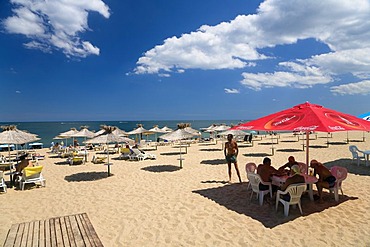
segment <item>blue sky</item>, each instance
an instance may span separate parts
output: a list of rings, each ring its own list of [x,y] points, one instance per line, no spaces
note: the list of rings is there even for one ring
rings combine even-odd
[[[241,120],[254,119],[307,101],[357,116],[369,111],[370,77],[370,4],[369,0],[327,1],[288,0],[280,1],[235,0],[226,2],[222,0],[203,1],[127,0],[118,1],[114,0],[5,0],[0,2],[0,90],[1,94],[0,121],[55,121],[78,120],[193,120],[232,119]]]

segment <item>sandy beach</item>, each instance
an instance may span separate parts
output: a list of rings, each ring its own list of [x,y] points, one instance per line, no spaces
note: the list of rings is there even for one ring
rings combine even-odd
[[[350,246],[370,246],[370,193],[370,167],[366,167],[364,160],[359,167],[348,149],[348,145],[357,145],[360,150],[370,150],[370,133],[365,133],[366,141],[362,142],[363,132],[348,132],[350,143],[346,144],[347,132],[332,133],[330,148],[326,147],[327,133],[318,133],[310,136],[310,159],[317,159],[328,167],[336,165],[347,167],[349,173],[347,178],[343,183],[344,196],[340,195],[339,202],[335,202],[334,197],[325,190],[324,204],[309,200],[308,194],[303,195],[302,202],[303,216],[297,208],[291,208],[288,218],[284,216],[282,203],[276,213],[274,203],[259,205],[255,197],[249,201],[251,191],[247,189],[248,182],[244,166],[248,162],[262,163],[262,159],[267,156],[271,158],[273,166],[277,168],[285,163],[289,155],[294,155],[297,161],[305,162],[305,153],[302,149],[302,142],[290,133],[280,134],[279,144],[274,144],[275,154],[271,155],[271,138],[267,137],[255,141],[253,146],[239,143],[240,150],[238,160],[243,182],[239,184],[234,169],[231,183],[227,183],[227,166],[224,159],[221,142],[191,144],[184,156],[183,168],[179,170],[179,149],[169,145],[148,152],[156,154],[157,160],[131,161],[117,160],[118,154],[113,155],[111,171],[113,176],[107,177],[107,167],[102,164],[94,164],[90,162],[80,165],[70,166],[61,158],[49,153],[47,149],[38,150],[46,158],[38,163],[44,166],[43,174],[46,179],[46,188],[27,187],[25,191],[10,188],[7,193],[0,194],[2,212],[0,216],[0,243],[4,242],[8,231],[12,224],[86,212],[104,246]],[[89,153],[89,161],[95,154]]]

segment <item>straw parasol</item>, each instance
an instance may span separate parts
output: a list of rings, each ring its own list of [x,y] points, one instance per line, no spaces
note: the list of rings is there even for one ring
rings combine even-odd
[[[96,143],[109,145],[107,144],[112,143],[118,143],[123,142],[127,143],[131,143],[135,142],[131,139],[126,137],[122,137],[114,134],[112,133],[115,129],[115,127],[111,126],[105,126],[102,128],[106,131],[104,133],[100,135],[86,141],[84,142],[87,143]],[[106,164],[108,167],[108,176],[110,176],[110,165],[112,165],[113,164],[109,163],[109,149],[107,152],[107,164]]]
[[[165,134],[159,137],[162,139],[170,141],[180,141],[180,159],[179,157],[180,164],[180,168],[182,168],[182,159],[183,161],[181,150],[181,140],[192,138],[194,136],[196,136],[192,133],[188,132],[185,130],[186,126],[185,124],[178,124],[178,129],[172,132]]]
[[[21,130],[18,130],[15,125],[10,125],[8,126],[2,126],[0,127],[4,130],[0,133],[0,144],[8,144],[9,160],[10,162],[10,144],[14,144],[18,145],[19,144],[23,144],[31,142],[38,140],[40,140],[40,138],[38,138],[36,134],[32,134]],[[10,172],[12,172],[12,167],[10,164]]]

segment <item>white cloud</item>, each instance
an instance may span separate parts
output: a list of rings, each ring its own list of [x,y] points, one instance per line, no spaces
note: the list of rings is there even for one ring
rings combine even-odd
[[[60,50],[68,56],[85,57],[89,55],[99,55],[100,50],[89,42],[80,39],[79,34],[89,30],[87,20],[89,11],[96,11],[106,18],[110,17],[109,8],[102,0],[55,0],[51,1],[39,0],[9,0],[14,5],[13,12],[13,16],[6,18],[2,23],[6,31],[10,33],[25,35],[32,40],[24,45],[31,49],[38,49],[46,52],[50,52],[54,49]]]
[[[279,64],[282,67],[286,68],[286,71],[279,71],[272,73],[242,73],[243,79],[241,82],[241,84],[251,89],[258,91],[265,87],[267,88],[276,87],[285,87],[304,88],[308,88],[313,86],[317,84],[325,84],[332,81],[332,78],[328,75],[327,75],[318,68],[313,66],[310,67],[303,64],[296,63],[290,62],[283,62]]]
[[[370,80],[365,80],[360,82],[345,84],[331,87],[330,90],[333,93],[339,95],[355,95],[359,94],[364,95],[370,95]]]
[[[296,0],[286,0],[282,1],[266,0],[260,4],[256,14],[240,15],[233,20],[213,26],[203,25],[196,31],[176,37],[168,38],[161,44],[144,53],[144,55],[138,59],[135,73],[139,74],[148,73],[174,72],[179,69],[224,69],[245,68],[249,66],[256,66],[259,60],[266,59],[275,59],[270,55],[262,54],[261,49],[268,47],[272,48],[278,45],[291,45],[300,40],[313,39],[326,45],[330,48],[330,53],[316,55],[305,59],[295,60],[280,64],[285,69],[269,73],[243,73],[243,84],[255,90],[259,90],[265,87],[294,87],[303,88],[310,87],[316,84],[329,83],[335,80],[337,75],[351,73],[359,78],[366,79],[370,77],[370,59],[368,55],[370,51],[370,2],[366,0],[345,0],[341,1],[333,0],[318,1]],[[297,72],[296,66],[301,67]]]
[[[224,90],[226,94],[238,94],[241,92],[237,89],[233,89],[225,88]]]

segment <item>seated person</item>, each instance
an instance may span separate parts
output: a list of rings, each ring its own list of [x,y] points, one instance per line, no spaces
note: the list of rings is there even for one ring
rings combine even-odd
[[[310,165],[314,170],[314,175],[315,177],[317,173],[319,177],[318,180],[318,181],[316,184],[320,198],[320,202],[323,202],[322,195],[322,189],[324,188],[328,189],[334,187],[336,179],[331,173],[329,169],[327,168],[322,164],[316,160],[312,160],[310,163]]]
[[[16,180],[17,182],[17,178],[22,175],[22,172],[24,168],[29,167],[33,167],[33,164],[31,160],[27,159],[28,154],[27,153],[18,157],[20,161],[19,163],[15,165],[15,174],[13,176],[13,184]]]
[[[292,169],[290,168],[294,165],[298,165],[298,163],[296,162],[294,157],[292,156],[291,156],[288,158],[288,162],[284,165],[282,166],[277,170],[282,171],[286,169],[284,168],[287,168]]]
[[[272,181],[271,178],[273,175],[279,174],[278,170],[271,166],[271,159],[266,157],[265,157],[263,161],[263,164],[260,164],[257,169],[257,174],[260,175],[262,181],[265,182],[270,182]],[[269,186],[261,184],[259,186],[260,191],[261,190],[268,190],[269,188]],[[279,187],[275,185],[272,185],[272,191],[275,192],[276,192]]]
[[[280,191],[285,191],[288,186],[292,184],[306,183],[305,182],[305,177],[300,174],[300,169],[298,165],[293,165],[291,168],[291,172],[292,176],[289,177],[286,181],[281,187]],[[282,197],[285,201],[290,201],[290,196],[291,195],[287,194]]]

